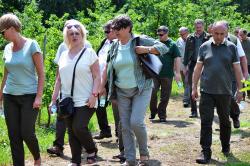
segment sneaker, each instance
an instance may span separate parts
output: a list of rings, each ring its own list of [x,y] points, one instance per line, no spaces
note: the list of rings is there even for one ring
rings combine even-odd
[[[47,153],[59,156],[62,156],[63,154],[63,150],[57,146],[53,146],[47,149]]]

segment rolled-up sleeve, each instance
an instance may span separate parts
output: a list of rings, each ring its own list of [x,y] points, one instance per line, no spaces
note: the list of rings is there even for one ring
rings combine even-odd
[[[169,48],[164,44],[159,41],[149,37],[143,36],[144,37],[140,37],[141,43],[141,45],[146,46],[152,46],[161,54],[159,55],[163,55],[166,54],[169,50]]]

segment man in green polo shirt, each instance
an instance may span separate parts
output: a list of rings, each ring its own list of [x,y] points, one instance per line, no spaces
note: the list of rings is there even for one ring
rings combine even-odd
[[[154,86],[151,97],[150,105],[151,117],[148,119],[154,119],[157,113],[160,119],[160,122],[166,122],[166,108],[168,104],[169,98],[171,93],[173,76],[175,75],[175,78],[178,83],[180,80],[180,73],[181,55],[177,46],[173,40],[168,37],[169,31],[169,29],[165,26],[160,26],[157,31],[158,37],[159,35],[159,40],[163,43],[169,48],[169,52],[166,54],[162,56],[160,56],[160,59],[163,65],[162,69],[160,73],[160,78],[155,78],[154,81]],[[157,93],[161,86],[161,90],[160,101],[157,107]]]

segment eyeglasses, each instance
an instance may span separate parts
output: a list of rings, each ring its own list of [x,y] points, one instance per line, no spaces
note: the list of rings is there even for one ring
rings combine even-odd
[[[76,24],[74,25],[69,25],[65,26],[68,28],[66,29],[71,29],[73,27],[77,28],[76,29],[80,28],[80,25]]]
[[[68,35],[73,36],[77,36],[81,34],[78,32],[73,32]]]
[[[104,33],[107,34],[108,34],[112,31],[105,30]]]

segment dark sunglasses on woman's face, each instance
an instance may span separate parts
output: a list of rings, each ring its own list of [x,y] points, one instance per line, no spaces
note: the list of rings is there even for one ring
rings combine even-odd
[[[65,26],[68,28],[66,29],[71,29],[73,27],[77,28],[76,29],[80,28],[80,25],[76,24],[74,25],[69,25]]]

